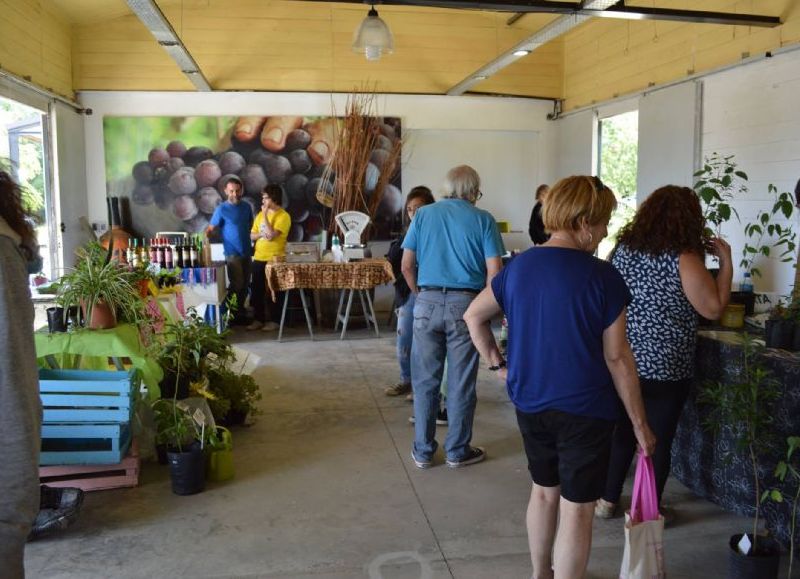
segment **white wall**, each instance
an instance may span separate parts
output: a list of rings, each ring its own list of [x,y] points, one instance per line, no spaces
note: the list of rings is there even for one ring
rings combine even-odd
[[[595,110],[586,110],[555,121],[558,128],[557,133],[557,152],[555,181],[561,178],[573,175],[592,175],[596,173],[597,145],[596,130],[597,126]]]
[[[734,285],[742,278],[738,266],[744,241],[742,228],[763,208],[768,208],[767,184],[772,183],[782,191],[793,191],[800,173],[800,52],[796,50],[776,55],[771,58],[707,76],[700,81],[693,80],[633,98],[639,109],[639,200],[668,180],[674,183],[691,185],[693,168],[709,153],[733,154],[740,167],[750,176],[750,193],[734,203],[741,217],[741,224],[734,219],[723,228],[723,234],[732,245],[735,266]],[[603,116],[621,103],[600,103],[593,109],[570,114],[557,121],[558,160],[556,165],[559,176],[580,172],[592,172],[596,152],[592,148],[595,129],[594,115]],[[762,259],[757,265],[765,275],[754,283],[757,291],[787,295],[794,281],[794,261],[782,263],[774,259]],[[702,81],[701,126],[697,127],[696,85]],[[799,217],[792,220],[797,231]]]
[[[478,205],[495,212],[496,218],[510,220],[513,228],[527,231],[527,223],[533,203],[533,193],[538,183],[553,181],[556,154],[555,139],[556,125],[545,117],[552,109],[552,102],[513,98],[383,95],[377,99],[377,115],[399,116],[409,143],[404,154],[403,184],[406,191],[417,184],[427,184],[436,192],[448,169],[455,164],[473,163],[482,175],[487,198]],[[86,156],[87,193],[89,218],[93,222],[106,222],[105,200],[106,194],[103,116],[212,116],[272,114],[319,115],[342,114],[345,109],[346,95],[303,93],[227,93],[83,92],[78,95],[79,102],[93,111],[84,121]],[[377,309],[387,310],[392,304],[391,288],[380,288],[375,300]],[[528,234],[505,236],[509,248],[529,246]],[[372,253],[377,256],[385,254],[387,244],[376,243]]]
[[[704,156],[714,152],[726,155],[734,154],[737,164],[750,176],[749,193],[736,201],[735,205],[741,218],[741,224],[734,219],[723,227],[723,233],[733,247],[735,266],[739,262],[743,245],[743,225],[752,220],[760,209],[771,206],[766,187],[771,182],[781,191],[793,191],[800,174],[800,51],[793,51],[709,77],[704,81],[702,149]],[[763,273],[763,278],[754,280],[756,291],[786,294],[791,290],[794,279],[794,259],[789,263],[782,263],[774,259],[762,259],[757,265]],[[800,220],[795,216],[792,222],[796,231]],[[735,280],[741,279],[741,272],[737,269],[734,275]]]
[[[170,116],[282,114],[305,115],[331,115],[333,105],[340,115],[345,109],[346,95],[306,93],[229,93],[81,92],[78,96],[80,102],[93,111],[85,120],[86,163],[88,182],[89,217],[91,221],[105,221],[104,201],[106,194],[103,136],[103,116]],[[538,133],[540,150],[536,156],[536,174],[545,181],[553,178],[554,139],[555,125],[545,119],[552,106],[549,101],[510,98],[386,95],[377,99],[378,114],[401,117],[404,131],[469,129],[475,146],[483,140],[493,140],[497,131],[523,131]],[[430,174],[414,175],[421,182],[440,183],[448,167],[443,154],[442,165]],[[525,185],[525,194],[531,197],[536,184]],[[504,195],[521,195],[522,191],[504,191]],[[414,186],[410,180],[404,178],[404,187]]]
[[[692,187],[696,158],[696,143],[701,121],[698,94],[700,90],[698,83],[689,82],[644,95],[638,100],[639,112],[639,125],[637,193],[637,203],[641,203],[655,189],[668,184]]]

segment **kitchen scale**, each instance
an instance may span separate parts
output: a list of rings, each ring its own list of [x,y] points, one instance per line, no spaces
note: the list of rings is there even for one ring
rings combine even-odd
[[[361,241],[362,234],[370,222],[370,218],[367,214],[356,211],[346,211],[336,215],[335,220],[339,229],[344,236],[343,253],[346,261],[360,260],[371,257],[370,249]]]

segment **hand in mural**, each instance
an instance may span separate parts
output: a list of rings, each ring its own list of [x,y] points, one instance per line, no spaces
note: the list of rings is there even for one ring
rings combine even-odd
[[[236,139],[243,142],[248,142],[260,137],[261,145],[269,151],[277,153],[284,150],[287,138],[292,131],[302,127],[303,117],[299,116],[274,116],[268,117],[246,116],[237,118],[233,133]],[[320,165],[328,162],[333,151],[333,145],[335,141],[335,130],[336,118],[325,118],[303,127],[312,139],[306,149],[309,156],[315,165]]]

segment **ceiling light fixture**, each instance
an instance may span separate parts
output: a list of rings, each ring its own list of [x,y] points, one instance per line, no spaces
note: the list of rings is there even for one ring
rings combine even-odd
[[[364,53],[367,60],[374,61],[379,60],[383,54],[392,54],[394,46],[392,33],[387,25],[379,16],[373,4],[367,16],[364,20],[363,20],[355,32],[352,46],[353,52]]]
[[[530,54],[530,50],[523,49],[521,50],[516,50],[513,54],[514,56],[521,57],[525,56],[529,54]]]

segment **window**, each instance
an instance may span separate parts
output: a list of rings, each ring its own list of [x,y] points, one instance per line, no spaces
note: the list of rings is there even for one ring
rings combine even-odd
[[[605,259],[615,245],[618,232],[634,215],[636,208],[636,197],[638,154],[638,110],[601,119],[598,124],[598,136],[599,149],[597,173],[601,179],[616,195],[618,206],[609,224],[607,237],[598,248],[598,255]]]
[[[45,166],[45,140],[43,129],[47,118],[44,112],[0,96],[0,155],[3,165],[21,186],[23,206],[34,222],[43,262],[42,272],[50,279],[54,279],[56,266],[53,224],[53,209]]]

